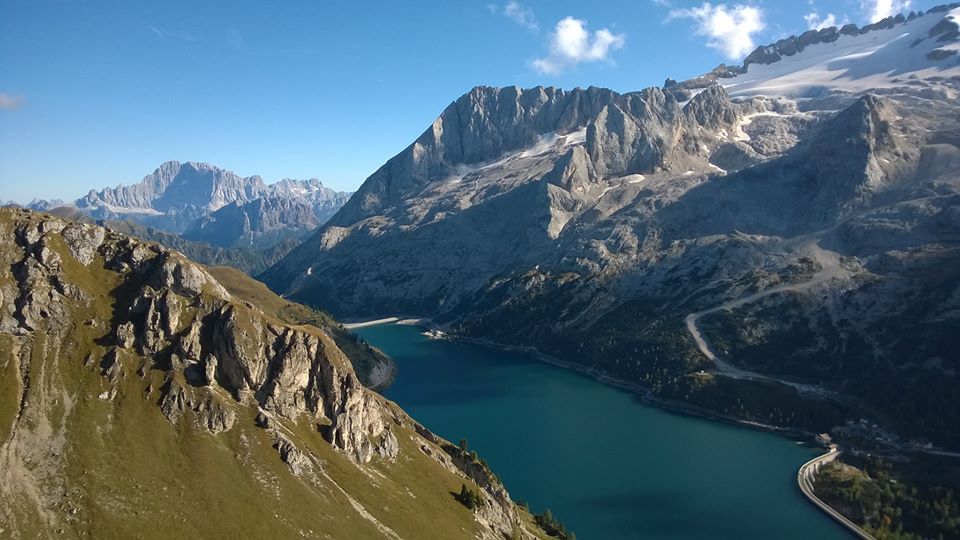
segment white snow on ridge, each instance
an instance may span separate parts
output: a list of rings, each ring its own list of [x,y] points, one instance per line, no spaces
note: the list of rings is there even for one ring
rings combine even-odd
[[[745,115],[741,121],[741,125],[748,125],[752,122],[754,118],[767,116],[770,117],[775,117],[786,118],[806,114],[804,113],[798,113],[788,114],[780,113],[773,111],[763,111]]]
[[[616,189],[624,187],[631,184],[639,184],[645,180],[645,176],[642,174],[631,174],[619,178],[619,182],[613,183],[605,187],[597,197],[597,203],[609,192]],[[614,182],[618,179],[615,178],[607,181]],[[578,191],[583,191],[582,188],[578,188]]]
[[[925,55],[933,49],[960,50],[960,43],[937,43],[937,37],[928,38],[928,30],[945,18],[939,14],[928,14],[907,23],[883,30],[875,30],[856,36],[841,35],[835,42],[815,44],[807,47],[801,52],[768,65],[750,64],[747,73],[719,81],[732,96],[769,95],[773,96],[800,97],[806,93],[820,88],[853,92],[860,92],[876,88],[888,88],[900,86],[911,76],[923,79],[935,76],[948,77],[960,74],[960,55],[954,55],[942,60],[928,60]],[[945,15],[955,21],[960,21],[960,7]],[[923,39],[918,45],[912,46],[916,41]]]
[[[586,137],[586,126],[577,131],[564,135],[560,135],[554,132],[539,135],[537,143],[532,147],[519,153],[517,157],[523,158],[540,155],[555,149],[561,149],[578,144],[584,144]]]
[[[538,135],[534,145],[523,150],[506,154],[496,160],[487,162],[470,164],[456,164],[454,174],[447,178],[447,182],[454,183],[459,182],[468,175],[489,169],[501,166],[513,160],[534,157],[555,151],[561,151],[576,145],[584,144],[586,139],[586,127],[562,136],[555,132],[550,132]]]
[[[802,112],[789,114],[780,113],[772,111],[763,111],[746,115],[740,121],[735,131],[732,135],[728,135],[725,130],[721,130],[720,134],[721,138],[727,138],[734,141],[747,142],[751,140],[751,136],[743,129],[752,123],[756,117],[766,117],[787,118],[799,116],[807,116],[807,113]]]

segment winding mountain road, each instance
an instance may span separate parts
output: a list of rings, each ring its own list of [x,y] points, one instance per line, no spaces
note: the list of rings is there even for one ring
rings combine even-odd
[[[814,241],[804,246],[822,268],[808,280],[803,282],[780,285],[720,304],[705,310],[689,314],[685,319],[687,330],[693,338],[700,352],[715,364],[719,373],[728,377],[739,379],[777,382],[794,388],[799,391],[827,395],[830,393],[819,386],[793,382],[738,368],[719,358],[709,342],[698,327],[698,321],[704,316],[721,311],[737,308],[775,294],[791,291],[800,292],[833,279],[842,278],[848,275],[848,271],[842,268],[838,254],[821,249]]]

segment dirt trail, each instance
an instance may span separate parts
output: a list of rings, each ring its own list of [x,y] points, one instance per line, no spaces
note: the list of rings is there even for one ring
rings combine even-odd
[[[778,382],[805,392],[829,394],[819,386],[793,382],[764,375],[758,373],[740,369],[720,359],[697,325],[698,321],[704,316],[721,311],[733,309],[756,301],[771,295],[789,291],[801,292],[822,283],[845,277],[850,273],[841,266],[839,256],[835,253],[824,250],[814,241],[803,246],[822,268],[805,282],[780,285],[720,304],[714,307],[688,315],[685,319],[686,326],[702,354],[715,363],[719,373],[732,378]]]

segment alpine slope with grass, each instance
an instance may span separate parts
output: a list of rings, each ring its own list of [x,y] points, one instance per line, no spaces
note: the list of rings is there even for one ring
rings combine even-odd
[[[535,538],[543,535],[527,512],[515,505],[495,475],[477,458],[431,433],[392,403],[363,386],[333,336],[304,321],[320,318],[310,310],[284,301],[238,271],[202,267],[156,244],[139,241],[102,227],[24,210],[0,210],[0,368],[4,387],[0,407],[0,534],[6,537],[160,537],[491,538]],[[464,487],[473,495],[469,507],[459,499]]]

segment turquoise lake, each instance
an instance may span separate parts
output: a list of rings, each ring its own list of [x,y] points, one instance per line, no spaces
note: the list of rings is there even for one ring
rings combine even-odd
[[[546,364],[525,353],[505,351],[457,341],[429,340],[415,327],[391,324],[355,329],[356,333],[396,360],[399,376],[385,394],[435,433],[455,442],[463,438],[497,471],[515,500],[526,501],[535,512],[549,508],[580,540],[630,538],[708,538],[813,539],[850,538],[846,531],[807,501],[796,486],[796,469],[821,451],[779,436],[669,412],[642,403],[634,394],[601,383],[573,371]]]

